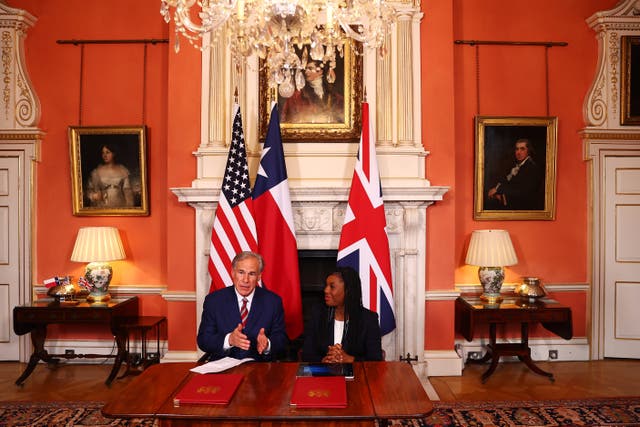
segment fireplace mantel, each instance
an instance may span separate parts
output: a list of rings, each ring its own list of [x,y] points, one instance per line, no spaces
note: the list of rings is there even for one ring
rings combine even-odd
[[[426,209],[435,202],[442,199],[448,188],[436,186],[421,187],[383,187],[391,256],[397,329],[383,338],[383,344],[388,360],[397,360],[399,356],[408,354],[418,357],[418,364],[424,364],[425,274],[425,257],[427,228],[426,219]],[[317,187],[313,188],[290,188],[298,249],[337,249],[348,195],[349,188]],[[202,303],[209,287],[208,259],[212,223],[219,196],[219,188],[189,188],[172,188],[178,200],[193,207],[196,212],[196,290],[197,320],[201,315]]]

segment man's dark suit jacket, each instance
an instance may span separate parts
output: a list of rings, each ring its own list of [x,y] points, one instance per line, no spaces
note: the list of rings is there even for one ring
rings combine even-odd
[[[361,314],[355,319],[350,319],[348,327],[345,323],[346,333],[343,339],[342,346],[344,351],[359,361],[375,361],[382,360],[381,335],[377,314],[361,307]],[[313,308],[311,317],[305,329],[302,359],[308,362],[319,362],[327,353],[328,347],[334,344],[334,320],[330,318],[328,307],[323,303]]]
[[[517,175],[513,176],[511,180],[507,182],[506,177],[500,181],[500,186],[497,191],[498,194],[502,194],[506,197],[507,203],[502,209],[517,210],[544,210],[544,195],[543,176],[541,170],[533,160],[529,157],[520,168]]]
[[[237,297],[234,286],[230,286],[207,295],[204,301],[202,316],[197,338],[197,342],[200,349],[210,354],[209,360],[216,360],[227,356],[240,359],[248,357],[265,361],[273,360],[283,353],[288,342],[285,329],[284,312],[281,298],[272,292],[260,287],[256,287],[244,331],[251,342],[250,349],[246,351],[236,347],[231,347],[228,351],[223,350],[225,336],[234,330],[241,321]],[[256,347],[256,339],[261,327],[265,329],[265,334],[270,340],[271,346],[269,354],[258,355]]]

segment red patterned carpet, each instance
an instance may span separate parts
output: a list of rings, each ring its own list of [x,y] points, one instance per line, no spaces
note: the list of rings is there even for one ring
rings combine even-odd
[[[508,427],[531,426],[640,426],[640,397],[627,398],[533,401],[529,402],[517,401],[453,402],[434,402],[434,413],[425,420],[414,420],[395,424],[414,426],[476,426],[488,427],[493,426]]]
[[[127,426],[156,427],[156,424],[153,419],[134,419],[128,420],[112,419],[102,416],[101,409],[104,403],[100,402],[0,402],[0,427],[29,427],[33,426],[62,427],[80,427]]]
[[[502,427],[539,426],[640,426],[640,397],[628,398],[540,401],[525,402],[519,401],[454,402],[434,402],[434,413],[426,419],[394,420],[391,424],[395,426],[414,426],[435,427],[462,426],[483,427],[498,426]],[[153,419],[141,419],[125,420],[104,418],[100,412],[102,402],[0,402],[0,427],[61,426],[94,426],[131,426],[156,427]]]

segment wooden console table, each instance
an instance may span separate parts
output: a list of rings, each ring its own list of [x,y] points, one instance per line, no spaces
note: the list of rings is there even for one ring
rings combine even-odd
[[[490,340],[485,355],[479,360],[467,360],[472,363],[483,363],[491,359],[491,365],[481,377],[483,383],[492,375],[496,368],[501,356],[516,356],[534,372],[541,375],[549,377],[553,381],[553,374],[545,371],[536,366],[531,358],[531,351],[528,344],[529,324],[539,322],[548,330],[567,340],[572,339],[572,321],[570,308],[560,304],[555,300],[544,298],[533,301],[519,297],[513,297],[505,298],[500,304],[487,304],[476,297],[458,297],[455,303],[455,329],[468,341],[472,342],[476,324],[489,323]],[[496,324],[521,323],[521,343],[496,343]]]
[[[298,368],[297,362],[284,362],[264,363],[248,362],[224,372],[243,374],[243,380],[228,405],[188,405],[174,406],[173,398],[191,376],[198,375],[190,372],[195,363],[166,363],[151,366],[124,388],[121,393],[103,407],[102,412],[109,417],[127,418],[138,417],[156,417],[161,427],[176,426],[284,426],[288,425],[311,426],[359,427],[381,425],[385,427],[390,419],[405,418],[423,418],[432,412],[433,407],[411,366],[404,362],[354,362],[354,379],[347,381],[347,394],[348,404],[346,408],[298,408],[289,404]]]
[[[13,313],[14,325],[14,330],[17,335],[31,334],[31,340],[33,344],[33,352],[26,368],[22,375],[16,380],[15,384],[20,386],[33,371],[40,360],[54,364],[57,358],[70,358],[89,357],[94,358],[115,357],[110,355],[90,354],[49,354],[44,347],[48,325],[60,323],[67,324],[102,324],[109,325],[117,345],[117,351],[113,367],[106,381],[107,386],[111,384],[126,357],[127,331],[120,326],[121,319],[138,315],[138,297],[130,298],[115,298],[105,303],[89,303],[83,300],[76,305],[69,305],[50,299],[40,299],[28,304],[14,307]]]

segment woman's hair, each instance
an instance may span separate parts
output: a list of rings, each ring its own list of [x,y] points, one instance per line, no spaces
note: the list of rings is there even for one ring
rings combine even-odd
[[[358,317],[361,311],[362,303],[362,298],[361,281],[358,272],[350,267],[338,267],[326,277],[335,275],[341,278],[344,284],[345,299],[344,301],[345,309],[344,307],[345,319],[353,320]]]
[[[100,143],[99,153],[99,157],[102,162],[102,152],[103,148],[105,148],[109,150],[112,154],[114,163],[116,163],[118,159],[119,150],[112,144],[110,143],[102,143],[101,145]]]

